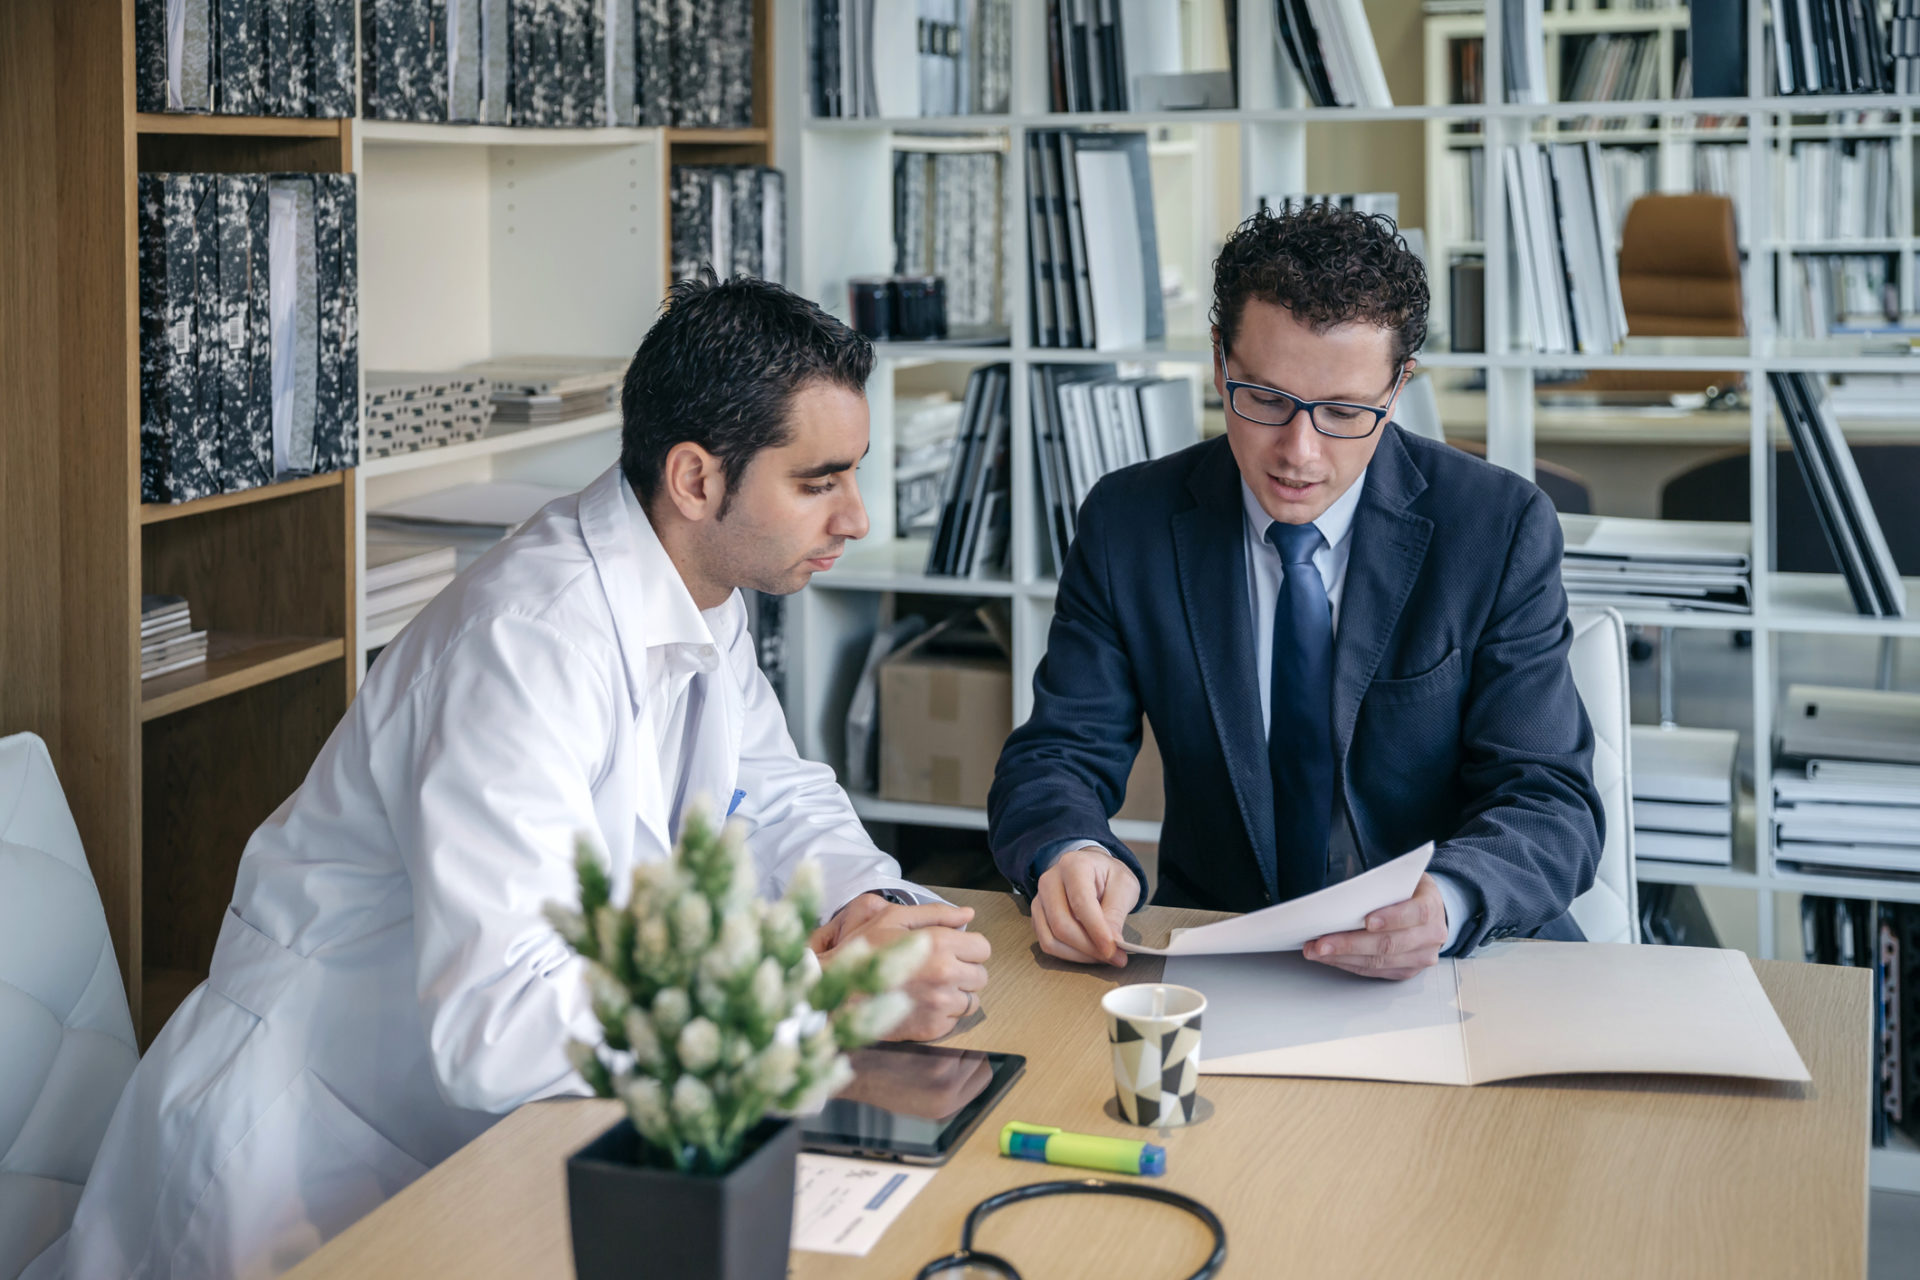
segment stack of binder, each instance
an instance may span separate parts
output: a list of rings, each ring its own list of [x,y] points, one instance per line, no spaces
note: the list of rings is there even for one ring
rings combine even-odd
[[[176,503],[268,484],[277,476],[342,470],[357,464],[359,446],[356,192],[353,175],[152,173],[139,176],[140,357],[142,501]]]
[[[437,373],[370,371],[366,375],[365,410],[365,456],[370,459],[431,449],[478,439],[485,434],[493,415],[490,380],[467,372]]]
[[[487,381],[492,411],[497,422],[518,426],[549,425],[607,412],[616,404],[628,361],[601,357],[521,356],[495,358],[465,366],[460,373]]]
[[[1864,616],[1903,617],[1906,601],[1905,588],[1846,441],[1815,374],[1797,371],[1769,373],[1768,379],[1810,491],[1813,506],[1834,559],[1841,569],[1857,611]]]
[[[983,577],[1005,573],[1011,516],[1011,476],[1009,440],[1011,426],[1010,375],[1007,364],[996,364],[975,369],[969,376],[960,419],[960,430],[941,490],[939,517],[931,540],[925,572],[934,576]]]
[[[785,182],[781,170],[756,164],[725,166],[676,166],[672,171],[670,189],[672,262],[675,280],[695,278],[703,267],[710,266],[720,278],[750,276],[778,284],[786,282],[786,233]]]
[[[939,522],[945,477],[955,452],[963,405],[950,394],[924,397],[896,397],[894,405],[894,436],[895,528],[900,537],[933,532]]]
[[[1775,73],[1778,93],[1831,95],[1893,93],[1893,53],[1879,4],[1861,4],[1846,0],[1799,0],[1775,6],[1772,29]],[[1712,0],[1718,5],[1733,5],[1733,0]]]
[[[402,628],[436,595],[454,580],[457,570],[457,551],[453,545],[424,546],[408,541],[370,536],[366,545],[365,601],[366,629],[373,634]]]
[[[1777,858],[1800,869],[1920,876],[1920,695],[1886,691],[1791,685],[1779,719],[1773,784]]]
[[[1393,103],[1363,4],[1358,0],[1274,0],[1277,37],[1316,107],[1391,107]]]
[[[1559,515],[1564,541],[1562,580],[1570,601],[1630,610],[1657,609],[1694,612],[1751,613],[1750,525],[1734,522],[1690,522],[1563,514]]]
[[[1030,390],[1035,449],[1049,553],[1056,573],[1077,530],[1077,513],[1096,481],[1114,469],[1169,455],[1200,441],[1195,385],[1186,378],[1120,377],[1115,364],[1037,365],[1032,372]]]
[[[1549,354],[1610,353],[1627,334],[1627,322],[1619,283],[1612,214],[1599,145],[1590,141],[1584,144],[1519,144],[1501,149],[1521,304],[1518,310],[1535,350]]]
[[[929,151],[914,149],[894,152],[894,274],[905,276],[938,276],[944,283],[949,333],[958,336],[989,332],[1003,337],[1006,325],[1002,247],[1004,157],[999,150]]]
[[[364,112],[370,119],[550,127],[647,126],[738,128],[753,124],[753,0],[701,0],[700,4],[655,0],[362,0]]]
[[[387,503],[368,512],[368,542],[403,543],[424,551],[451,546],[455,553],[455,572],[464,570],[550,502],[571,495],[570,489],[517,481],[491,481],[462,484]]]
[[[226,115],[341,118],[355,115],[355,0],[135,0],[134,17],[137,108],[143,112],[217,113]]]
[[[811,0],[809,25],[812,111],[816,117],[839,118],[997,114],[1007,112],[1010,97],[1013,0]]]
[[[1732,864],[1735,794],[1734,773],[1739,734],[1732,731],[1635,725],[1632,729],[1631,745],[1634,846],[1636,860],[1661,860],[1726,866]]]
[[[1047,4],[1048,64],[1051,109],[1056,112],[1163,111],[1185,109],[1231,109],[1238,101],[1231,69],[1189,70],[1184,50],[1182,10],[1190,7],[1179,0],[1059,0]],[[1234,0],[1227,0],[1223,13],[1231,52],[1235,19]]]
[[[171,673],[205,661],[208,653],[208,633],[204,630],[195,631],[192,627],[189,603],[185,598],[171,595],[143,595],[140,638],[141,680]]]
[[[1135,347],[1165,338],[1165,317],[1146,134],[1134,132],[1089,133],[1037,130],[1027,134],[1029,282],[1036,346],[1111,350]]]

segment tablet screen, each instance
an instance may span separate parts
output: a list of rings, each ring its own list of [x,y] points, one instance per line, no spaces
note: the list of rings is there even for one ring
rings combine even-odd
[[[882,1043],[851,1053],[856,1078],[817,1115],[804,1119],[802,1142],[805,1149],[836,1154],[898,1159],[920,1163],[943,1163],[1024,1069],[1023,1056],[902,1043]]]

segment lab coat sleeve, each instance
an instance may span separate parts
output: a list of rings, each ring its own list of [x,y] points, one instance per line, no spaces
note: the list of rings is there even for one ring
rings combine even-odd
[[[533,1098],[587,1091],[564,1057],[569,1038],[600,1039],[584,989],[580,962],[542,914],[545,903],[579,903],[573,847],[582,833],[606,848],[596,823],[592,786],[604,766],[619,704],[600,673],[603,667],[549,624],[518,615],[483,619],[458,639],[413,690],[400,718],[376,739],[374,774],[411,879],[415,921],[416,992],[439,1089],[457,1107],[501,1114]]]
[[[726,655],[727,665],[742,688],[744,713],[737,787],[742,794],[733,814],[749,825],[748,843],[761,873],[762,895],[779,897],[798,865],[809,856],[818,860],[824,873],[824,913],[828,918],[861,893],[877,891],[914,903],[944,902],[939,896],[901,877],[897,862],[874,846],[829,766],[801,759],[787,729],[784,712],[756,659],[752,637],[743,625]]]

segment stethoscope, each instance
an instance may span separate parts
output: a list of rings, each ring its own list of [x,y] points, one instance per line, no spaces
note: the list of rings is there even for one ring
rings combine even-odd
[[[973,1242],[979,1226],[991,1214],[1004,1207],[1027,1200],[1062,1194],[1095,1194],[1131,1197],[1157,1201],[1183,1210],[1206,1224],[1213,1238],[1213,1248],[1207,1259],[1187,1280],[1207,1280],[1216,1274],[1226,1258],[1226,1235],[1223,1224],[1211,1210],[1190,1196],[1148,1185],[1112,1183],[1097,1179],[1038,1183],[1012,1189],[983,1200],[972,1209],[964,1222],[959,1251],[927,1263],[917,1274],[916,1280],[925,1280],[945,1272],[971,1267],[993,1272],[1005,1280],[1023,1280],[1015,1267],[1001,1256],[973,1249]]]

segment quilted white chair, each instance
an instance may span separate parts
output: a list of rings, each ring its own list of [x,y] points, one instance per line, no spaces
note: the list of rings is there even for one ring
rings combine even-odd
[[[1634,873],[1630,746],[1630,710],[1625,626],[1619,614],[1611,608],[1574,608],[1569,611],[1574,635],[1569,657],[1575,683],[1595,733],[1593,774],[1605,817],[1605,841],[1594,885],[1571,904],[1571,914],[1590,942],[1634,942],[1639,940],[1637,893]]]
[[[31,733],[0,738],[0,1280],[57,1275],[64,1252],[65,1235],[106,1128],[137,1059],[135,1035],[103,909],[71,815],[43,741]]]

